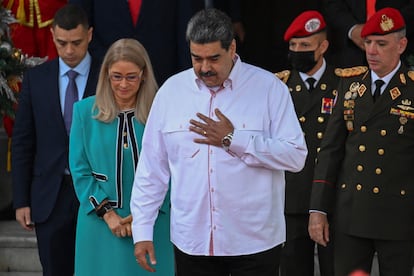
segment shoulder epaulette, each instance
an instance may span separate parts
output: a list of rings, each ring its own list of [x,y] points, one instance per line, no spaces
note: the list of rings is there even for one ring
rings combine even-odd
[[[408,71],[407,74],[410,79],[414,81],[414,71]]]
[[[285,83],[287,82],[290,76],[290,70],[286,70],[279,72],[275,73],[276,78],[277,77]]]
[[[351,77],[360,75],[364,73],[368,70],[368,67],[364,66],[355,66],[357,67],[345,68],[336,68],[335,70],[335,74],[340,77]]]

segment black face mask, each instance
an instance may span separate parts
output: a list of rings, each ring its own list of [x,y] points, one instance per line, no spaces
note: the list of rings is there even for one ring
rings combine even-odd
[[[315,57],[315,51],[307,51],[297,52],[289,50],[288,59],[289,63],[291,64],[292,68],[301,72],[306,73],[310,71],[316,64]]]

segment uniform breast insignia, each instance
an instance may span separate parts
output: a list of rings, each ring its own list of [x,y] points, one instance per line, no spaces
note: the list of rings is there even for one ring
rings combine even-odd
[[[345,68],[336,68],[335,70],[335,74],[340,77],[351,77],[360,75],[368,71],[368,67],[364,66],[355,66],[357,67]]]
[[[287,83],[288,80],[290,76],[290,70],[286,70],[279,72],[275,73],[276,78],[277,77],[285,83]]]
[[[414,81],[414,71],[408,71],[407,74],[408,75],[410,79]]]
[[[414,119],[414,108],[411,104],[412,104],[412,100],[406,99],[401,101],[401,102],[402,103],[397,105],[398,108],[391,107],[390,114],[399,116],[399,120],[400,126],[398,130],[398,134],[403,134],[404,132],[404,127],[407,123],[409,118],[410,119]]]
[[[389,91],[391,96],[392,100],[394,100],[400,96],[401,94],[400,90],[397,88],[399,87],[395,87],[393,88]]]
[[[344,119],[346,122],[346,126],[348,130],[349,131],[353,131],[354,127],[354,122],[353,124],[354,119],[354,115],[355,99],[357,98],[358,92],[361,86],[359,82],[352,82],[349,87],[349,91],[346,92],[344,96],[344,104],[343,102],[344,109],[343,113]]]
[[[409,110],[411,111],[414,110],[414,107],[411,106],[411,101],[407,99],[401,101],[402,104],[396,105],[401,109],[406,111],[410,111]]]
[[[322,114],[332,114],[332,110],[334,105],[334,99],[332,98],[322,98],[322,102],[321,111]]]
[[[404,126],[408,121],[407,117],[400,117],[399,120],[400,124],[401,124],[397,132],[399,133],[397,134],[403,134],[404,132]]]
[[[363,83],[358,89],[358,93],[361,98],[367,89],[365,85]]]
[[[406,84],[406,79],[404,74],[402,72],[400,75],[400,80],[402,84]]]

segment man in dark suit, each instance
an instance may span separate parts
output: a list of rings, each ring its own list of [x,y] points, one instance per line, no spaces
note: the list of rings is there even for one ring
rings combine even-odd
[[[124,1],[102,0],[71,0],[68,2],[80,4],[87,12],[91,25],[94,29],[94,35],[89,50],[92,56],[98,59],[102,60],[106,51],[112,43],[121,38],[134,38],[141,42],[147,50],[153,65],[155,75],[158,83],[161,85],[168,77],[182,69],[184,65],[191,66],[187,61],[188,52],[181,52],[179,45],[186,48],[185,34],[178,25],[180,4],[180,0],[134,0]],[[134,24],[133,12],[138,17]]]
[[[339,67],[348,67],[366,64],[363,41],[360,35],[363,26],[370,15],[377,10],[387,7],[392,7],[398,9],[402,14],[406,22],[407,28],[407,36],[409,43],[403,57],[403,62],[407,63],[407,56],[414,54],[414,0],[325,0],[324,12],[329,28],[329,34],[332,45],[328,53],[327,60]]]
[[[29,230],[35,229],[38,243],[39,253],[44,275],[73,275],[74,265],[75,231],[79,203],[74,192],[72,181],[68,167],[68,134],[64,119],[71,120],[64,115],[70,113],[70,107],[64,105],[71,101],[65,99],[66,87],[69,82],[68,76],[70,69],[79,73],[75,80],[79,99],[94,94],[99,70],[98,65],[93,62],[87,51],[88,45],[92,37],[92,28],[89,28],[87,16],[79,6],[67,5],[56,12],[51,31],[60,58],[52,60],[28,70],[24,75],[20,100],[13,132],[12,147],[12,163],[13,201],[16,212],[16,219],[24,229]]]
[[[322,15],[313,9],[302,13],[295,18],[285,32],[284,38],[289,44],[289,60],[293,69],[280,72],[275,74],[287,84],[293,100],[296,113],[304,133],[308,149],[308,153],[304,169],[297,173],[286,172],[285,214],[287,233],[286,241],[282,249],[282,254],[280,271],[282,276],[305,276],[314,274],[314,256],[315,242],[310,238],[308,233],[309,207],[310,197],[316,156],[329,118],[331,114],[336,94],[336,87],[339,79],[334,73],[334,68],[326,63],[324,56],[329,46],[326,30],[326,24]],[[333,248],[331,244],[327,247],[318,246],[320,276],[333,276]]]
[[[337,70],[342,75],[338,87],[338,98],[328,124],[318,157],[312,189],[310,209],[309,233],[312,239],[323,246],[330,242],[329,234],[330,230],[326,214],[334,214],[334,258],[335,276],[345,276],[356,270],[370,272],[374,254],[377,252],[380,276],[408,276],[412,274],[412,262],[414,254],[414,187],[412,181],[412,165],[414,161],[414,71],[409,71],[401,61],[401,56],[407,45],[404,20],[400,12],[393,8],[384,8],[375,13],[364,26],[361,32],[364,42],[369,69],[364,66]]]

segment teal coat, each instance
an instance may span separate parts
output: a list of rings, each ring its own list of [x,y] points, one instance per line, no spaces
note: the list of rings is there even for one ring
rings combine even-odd
[[[75,275],[79,276],[98,275],[132,275],[136,276],[147,275],[160,275],[165,276],[174,275],[173,252],[170,240],[169,226],[170,222],[169,197],[160,209],[160,215],[155,226],[154,239],[157,260],[156,273],[149,273],[140,268],[134,257],[134,247],[132,238],[119,238],[114,236],[103,220],[98,218],[94,210],[95,205],[100,204],[102,200],[107,199],[120,216],[125,217],[130,214],[130,199],[136,165],[141,145],[144,125],[135,120],[133,111],[123,112],[111,123],[104,123],[93,118],[92,108],[96,97],[90,97],[75,104],[69,145],[69,162],[76,193],[80,202],[77,227],[75,262]]]

